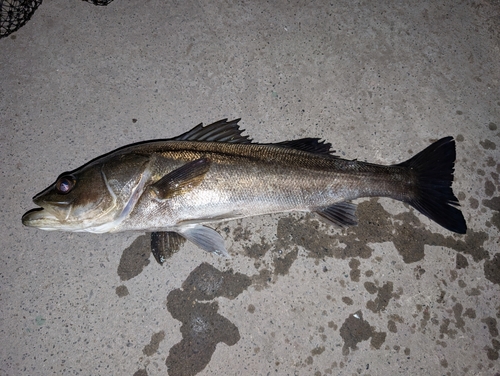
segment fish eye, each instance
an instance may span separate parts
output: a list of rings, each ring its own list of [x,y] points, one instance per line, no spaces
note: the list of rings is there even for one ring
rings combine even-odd
[[[70,175],[67,175],[59,177],[55,185],[56,190],[61,194],[66,194],[70,192],[73,188],[75,185],[76,181],[74,177]]]

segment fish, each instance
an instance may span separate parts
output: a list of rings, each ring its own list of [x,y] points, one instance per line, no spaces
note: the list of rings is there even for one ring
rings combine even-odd
[[[174,138],[145,141],[124,146],[97,158],[72,171],[62,173],[53,184],[33,197],[33,201],[38,207],[23,214],[22,223],[26,226],[46,230],[99,233],[112,233],[126,231],[153,232],[163,245],[174,248],[185,238],[204,250],[222,256],[229,257],[224,241],[219,233],[207,225],[240,218],[266,214],[297,211],[315,213],[328,222],[341,228],[357,225],[355,199],[366,197],[388,197],[408,204],[424,215],[451,232],[465,235],[467,226],[458,201],[452,189],[456,151],[453,137],[443,137],[403,163],[382,165],[355,160],[344,159],[334,154],[331,144],[318,138],[304,138],[274,143],[260,143],[252,141],[239,126],[240,119],[230,121],[224,119],[206,126],[201,124]],[[160,265],[166,260],[158,252],[153,252]]]

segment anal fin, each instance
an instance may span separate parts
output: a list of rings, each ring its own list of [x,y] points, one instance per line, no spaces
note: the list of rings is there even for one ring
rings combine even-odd
[[[328,221],[342,228],[357,225],[357,219],[355,213],[356,209],[356,205],[351,202],[345,201],[326,207],[314,210],[315,212]]]

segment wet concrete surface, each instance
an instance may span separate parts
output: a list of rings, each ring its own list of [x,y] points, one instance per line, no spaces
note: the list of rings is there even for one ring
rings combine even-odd
[[[2,375],[272,375],[379,375],[383,374],[500,375],[500,212],[500,68],[500,2],[492,1],[395,3],[391,2],[214,2],[114,1],[106,7],[96,7],[82,1],[45,1],[23,28],[0,42],[2,146],[2,210],[0,215],[2,247],[0,329]],[[22,227],[21,214],[34,207],[30,198],[55,180],[59,174],[122,145],[148,139],[173,137],[200,123],[236,117],[256,142],[274,142],[303,137],[321,137],[332,143],[339,156],[384,164],[400,163],[441,137],[451,135],[458,141],[454,188],[469,228],[465,235],[452,234],[403,203],[377,198],[357,200],[358,226],[337,230],[310,213],[295,213],[246,218],[213,225],[225,240],[231,259],[214,256],[187,242],[162,255],[163,266],[152,257],[151,233],[96,234],[47,232]]]

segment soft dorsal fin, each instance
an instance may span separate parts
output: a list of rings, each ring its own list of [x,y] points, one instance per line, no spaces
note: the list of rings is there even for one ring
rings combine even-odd
[[[316,154],[320,154],[327,155],[333,157],[338,157],[331,154],[335,152],[335,150],[331,150],[331,144],[327,142],[323,141],[319,138],[303,138],[301,139],[285,141],[273,144],[273,145],[291,148]]]
[[[253,141],[247,136],[242,136],[241,134],[244,130],[240,129],[238,123],[242,119],[236,119],[228,122],[226,118],[206,126],[201,123],[193,128],[189,131],[178,136],[172,139],[178,141],[194,141],[217,142],[247,144]]]

